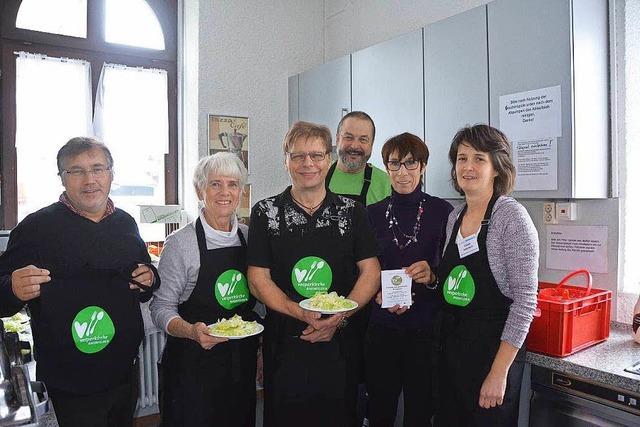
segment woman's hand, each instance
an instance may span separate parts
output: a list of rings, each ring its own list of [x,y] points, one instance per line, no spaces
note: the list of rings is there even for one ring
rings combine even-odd
[[[208,350],[212,348],[216,345],[220,343],[228,341],[228,338],[224,338],[216,337],[209,335],[209,328],[202,322],[197,322],[191,326],[190,338],[195,341],[199,343],[203,349]]]
[[[433,273],[427,261],[418,261],[405,268],[404,269],[406,274],[410,276],[414,282],[422,284],[430,284],[434,282],[435,278]]]
[[[387,308],[388,311],[393,314],[401,315],[405,313],[409,308],[410,307],[402,306],[396,304],[392,307]],[[381,291],[379,291],[376,295],[375,300],[378,305],[382,305],[382,298]],[[412,294],[412,298],[414,296],[413,292]]]
[[[491,370],[485,379],[481,387],[479,399],[479,406],[483,408],[487,409],[502,405],[506,387],[507,377],[507,373],[497,372]]]

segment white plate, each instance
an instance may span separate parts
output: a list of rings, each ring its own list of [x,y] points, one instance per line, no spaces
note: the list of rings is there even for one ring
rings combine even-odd
[[[216,337],[223,338],[227,338],[231,340],[240,339],[241,339],[257,335],[263,332],[264,331],[264,327],[263,325],[258,323],[257,325],[257,329],[252,333],[245,335],[219,335],[212,332],[211,329],[215,324],[208,325],[209,329],[209,335]]]
[[[358,307],[358,303],[352,300],[347,299],[345,300],[352,303],[354,307],[348,308],[341,308],[332,310],[315,308],[311,306],[311,299],[306,299],[299,302],[299,306],[306,310],[317,312],[324,314],[334,314],[346,312],[354,310]]]

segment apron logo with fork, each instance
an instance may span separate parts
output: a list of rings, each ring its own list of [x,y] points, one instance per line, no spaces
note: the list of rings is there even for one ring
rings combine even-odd
[[[102,308],[97,306],[88,306],[77,313],[72,323],[71,330],[72,338],[77,349],[82,352],[88,354],[96,353],[104,349],[112,340],[115,334],[115,327],[111,318],[107,312]]]
[[[458,265],[451,270],[445,281],[443,288],[443,292],[445,300],[448,304],[464,307],[471,303],[475,295],[475,283],[468,269],[463,265]]]
[[[319,292],[326,292],[330,289],[332,282],[332,270],[329,264],[322,258],[314,256],[308,256],[297,261],[291,273],[291,279],[294,289],[301,295],[306,298],[312,297]]]
[[[249,299],[249,291],[246,277],[243,273],[235,269],[229,269],[222,273],[216,280],[214,288],[214,294],[216,299],[221,306],[230,310],[248,301]]]

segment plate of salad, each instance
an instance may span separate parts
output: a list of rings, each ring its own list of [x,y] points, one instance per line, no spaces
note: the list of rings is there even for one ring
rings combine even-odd
[[[335,291],[328,293],[317,293],[311,298],[299,302],[299,306],[307,310],[318,312],[325,314],[333,314],[345,312],[353,310],[358,307],[358,303],[343,296],[339,296]]]
[[[216,337],[232,339],[240,339],[250,337],[259,334],[264,331],[264,326],[255,321],[244,321],[241,316],[235,314],[231,319],[220,319],[219,321],[208,326],[210,335]]]
[[[5,330],[7,332],[16,332],[21,334],[28,332],[29,328],[29,323],[30,317],[25,314],[19,312],[10,317],[6,317],[1,319],[3,321]]]

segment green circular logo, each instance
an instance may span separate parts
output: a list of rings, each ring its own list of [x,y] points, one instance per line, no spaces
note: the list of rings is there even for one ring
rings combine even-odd
[[[332,271],[330,265],[322,258],[313,256],[309,256],[299,260],[294,266],[291,275],[291,279],[294,289],[301,295],[306,298],[312,297],[319,292],[326,292],[330,289],[332,282]]]
[[[464,265],[459,265],[453,268],[447,277],[443,286],[443,292],[445,300],[449,304],[464,307],[468,305],[473,300],[475,293],[475,283],[470,273]]]
[[[73,340],[78,350],[84,353],[89,354],[97,353],[105,348],[112,340],[115,334],[115,327],[112,320],[107,312],[102,308],[98,306],[88,306],[76,314],[71,326],[71,332]]]
[[[400,276],[396,275],[393,275],[391,279],[391,283],[396,286],[399,286],[401,283],[402,285],[402,279]]]
[[[229,269],[222,273],[217,279],[215,283],[214,290],[215,297],[218,303],[223,307],[230,310],[248,301],[249,299],[249,291],[246,276],[241,272],[234,269]]]

